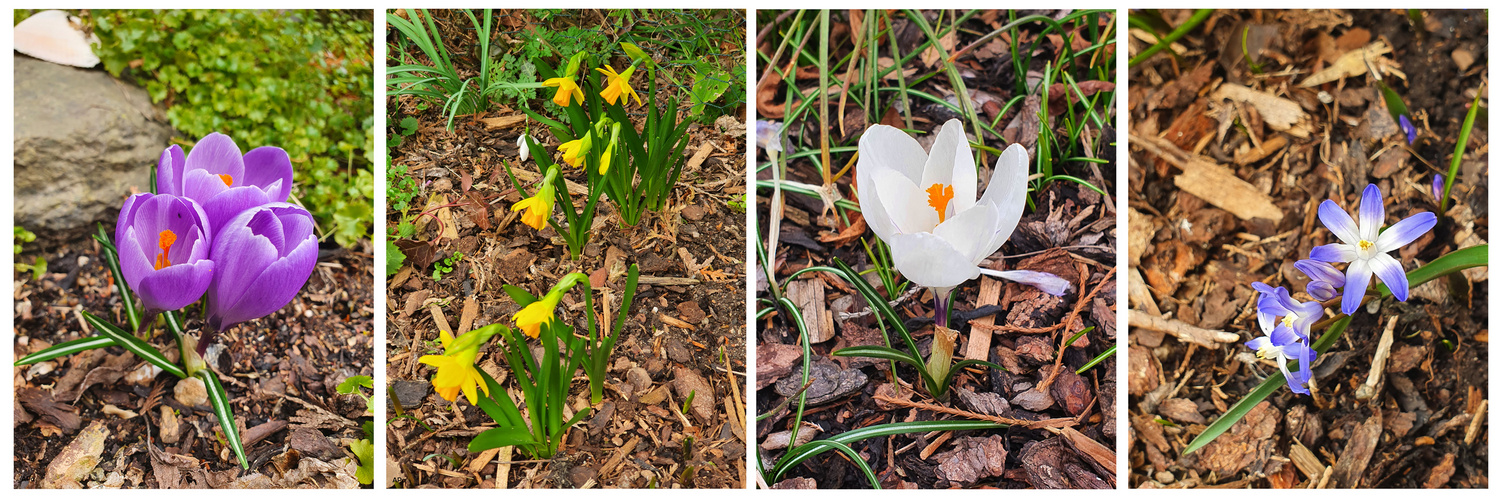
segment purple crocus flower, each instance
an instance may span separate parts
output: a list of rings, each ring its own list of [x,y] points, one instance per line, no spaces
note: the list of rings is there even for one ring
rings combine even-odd
[[[1306,286],[1307,293],[1317,301],[1325,301],[1338,296],[1338,289],[1343,288],[1345,284],[1345,277],[1343,273],[1329,263],[1308,259],[1295,262],[1294,267],[1309,277],[1311,281]]]
[[[190,199],[175,196],[140,193],[127,199],[118,216],[115,237],[122,274],[129,287],[138,294],[148,316],[185,307],[202,297],[214,275],[215,263],[210,257],[211,231],[204,210]]]
[[[160,156],[157,174],[157,188],[159,193],[190,198],[200,204],[207,215],[210,226],[217,230],[224,227],[228,221],[244,210],[274,202],[286,202],[293,184],[293,169],[287,153],[279,147],[263,146],[242,155],[237,145],[229,136],[213,132],[200,140],[185,157],[180,146],[174,145],[166,149]]]
[[[1312,259],[1327,263],[1348,262],[1341,311],[1347,315],[1356,311],[1373,275],[1379,277],[1397,300],[1404,301],[1408,298],[1408,283],[1402,264],[1387,253],[1410,243],[1434,227],[1437,218],[1430,212],[1421,212],[1398,222],[1382,232],[1385,218],[1385,209],[1379,188],[1371,183],[1363,192],[1360,203],[1358,224],[1333,200],[1325,200],[1319,207],[1319,220],[1343,242],[1316,247],[1309,253]]]
[[[1399,118],[1399,126],[1404,132],[1407,138],[1408,144],[1413,144],[1417,136],[1418,131],[1406,115],[1402,114]]]
[[[1322,316],[1322,306],[1315,302],[1299,302],[1292,298],[1285,287],[1273,288],[1259,282],[1251,284],[1261,295],[1257,303],[1257,319],[1264,336],[1247,341],[1246,346],[1257,351],[1257,356],[1266,359],[1275,359],[1293,393],[1309,394],[1305,386],[1311,378],[1310,367],[1318,354],[1310,348],[1310,326]],[[1288,359],[1298,361],[1298,370],[1294,374],[1287,366]]]
[[[240,213],[226,224],[215,239],[211,255],[221,266],[208,290],[208,331],[222,331],[240,323],[268,315],[284,307],[307,281],[317,261],[318,243],[311,214],[299,206],[286,203],[269,203]]]

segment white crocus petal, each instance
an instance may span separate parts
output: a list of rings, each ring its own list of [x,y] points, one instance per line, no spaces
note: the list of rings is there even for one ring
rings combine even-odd
[[[980,268],[981,273],[990,276],[1033,286],[1051,295],[1058,296],[1064,295],[1071,285],[1068,281],[1051,274],[1040,272],[1023,270],[997,271]]]
[[[930,233],[899,234],[887,241],[891,249],[893,265],[907,278],[918,285],[932,288],[955,287],[978,276],[980,272],[980,268],[967,260],[965,256],[951,244],[940,237]]]
[[[976,265],[994,251],[988,248],[989,239],[988,234],[994,226],[998,215],[992,205],[979,205],[951,217],[933,229],[933,233],[950,244],[966,257],[969,262]]]
[[[884,125],[874,125],[865,132],[858,143],[859,157],[856,168],[862,172],[877,170],[892,170],[905,177],[914,184],[922,180],[922,170],[928,160],[928,155],[914,138],[899,129]]]
[[[878,168],[858,168],[856,174],[857,186],[860,210],[866,222],[869,226],[881,240],[887,241],[893,236],[899,233],[886,207],[885,200],[879,194],[881,189],[875,179]]]
[[[922,172],[921,181],[918,185],[924,192],[934,185],[952,187],[953,195],[947,214],[950,217],[973,206],[977,197],[977,174],[972,152],[970,148],[961,122],[953,118],[942,126],[934,142]]]
[[[927,196],[914,183],[894,171],[886,170],[877,170],[873,180],[889,219],[894,226],[895,234],[906,234],[931,231],[939,223],[937,213],[927,205]]]
[[[978,203],[995,206],[998,215],[996,224],[992,229],[987,254],[991,254],[998,250],[1008,239],[1016,227],[1025,207],[1026,181],[1028,170],[1028,156],[1024,148],[1017,144],[1013,144],[1004,150],[997,161],[991,178],[984,194]]]

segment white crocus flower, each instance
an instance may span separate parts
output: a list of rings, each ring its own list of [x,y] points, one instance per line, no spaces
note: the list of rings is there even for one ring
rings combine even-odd
[[[1014,231],[1025,207],[1028,156],[1023,147],[1014,144],[1008,147],[998,160],[984,195],[978,196],[976,165],[961,122],[954,118],[943,125],[928,155],[913,137],[894,127],[874,124],[860,139],[857,172],[860,206],[869,227],[890,246],[894,267],[916,284],[932,288],[943,302],[951,289],[983,274],[1029,284],[1055,296],[1065,294],[1069,282],[1051,274],[1029,271],[995,271],[978,267],[979,263],[997,251]]]

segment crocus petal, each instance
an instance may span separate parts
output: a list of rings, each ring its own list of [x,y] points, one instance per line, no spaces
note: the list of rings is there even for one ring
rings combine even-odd
[[[236,180],[244,176],[244,166],[243,157],[239,148],[229,136],[216,132],[204,137],[196,143],[185,159],[185,170],[189,171],[201,169],[215,175],[229,175]]]
[[[142,301],[144,308],[148,311],[170,311],[180,309],[189,305],[201,298],[208,287],[214,275],[214,262],[207,260],[200,260],[193,263],[172,265],[145,275],[135,288]]]
[[[929,233],[898,234],[886,240],[891,248],[893,264],[904,276],[920,286],[936,288],[957,286],[978,276],[981,269],[972,263],[948,242],[937,236]]]
[[[262,317],[281,309],[305,284],[316,264],[317,254],[317,239],[310,231],[308,222],[294,220],[298,218],[312,218],[303,208],[285,203],[272,203],[243,212],[234,218],[215,240],[211,255],[226,257],[209,290],[209,327],[221,330],[242,322]],[[303,236],[294,241],[287,236]]]
[[[932,232],[952,245],[972,263],[977,265],[981,261],[994,252],[988,248],[989,238],[988,233],[995,224],[998,214],[994,207],[987,205],[978,205],[968,210],[961,212],[936,226]]]
[[[883,202],[887,218],[893,228],[895,234],[907,234],[932,231],[938,224],[938,213],[927,204],[927,195],[914,183],[892,170],[876,170],[872,183],[879,192],[879,199]],[[888,242],[889,238],[881,237]]]
[[[1378,187],[1374,184],[1369,184],[1362,193],[1359,214],[1359,223],[1360,237],[1364,240],[1374,242],[1379,235],[1380,228],[1384,226],[1385,210],[1381,193]]]
[[[1316,247],[1310,252],[1309,257],[1315,260],[1329,263],[1340,262],[1350,262],[1356,259],[1358,255],[1358,250],[1352,245],[1335,243]]]
[[[153,195],[149,193],[137,193],[127,198],[123,205],[121,210],[118,215],[114,237],[115,244],[118,248],[127,241],[133,244],[135,240],[126,240],[126,233],[131,227],[130,221],[134,221],[134,214],[140,207],[145,200],[151,198]]]
[[[924,190],[935,184],[953,187],[953,213],[963,211],[973,206],[977,197],[977,174],[971,148],[970,149],[961,121],[952,118],[942,126],[933,144],[924,166],[918,186]]]
[[[861,137],[858,148],[859,154],[856,167],[860,172],[871,173],[876,169],[893,170],[905,177],[914,185],[922,181],[924,173],[923,169],[928,160],[928,155],[915,139],[900,129],[884,125],[872,125]]]
[[[183,195],[182,188],[182,177],[186,164],[184,152],[179,145],[172,145],[164,150],[160,157],[157,172],[157,194],[166,194],[179,196]]]
[[[1376,255],[1368,261],[1368,266],[1381,280],[1391,292],[1392,296],[1403,302],[1407,300],[1409,286],[1405,272],[1399,261],[1388,254],[1382,253]]]
[[[1414,241],[1433,228],[1437,222],[1434,214],[1430,212],[1421,212],[1398,222],[1385,230],[1374,240],[1377,251],[1383,253],[1393,251]]]
[[[1350,263],[1346,273],[1346,283],[1341,304],[1341,312],[1345,314],[1353,314],[1358,309],[1372,276],[1372,271],[1367,262],[1363,260],[1355,260]]]
[[[1338,204],[1331,200],[1324,200],[1319,206],[1318,215],[1321,222],[1343,242],[1350,245],[1357,244],[1360,239],[1360,232],[1354,221]]]
[[[990,276],[1033,286],[1053,296],[1060,296],[1065,295],[1071,284],[1064,279],[1049,273],[1025,270],[997,271],[981,268],[980,273]]]
[[[255,186],[241,186],[227,189],[220,192],[202,204],[204,210],[208,217],[209,226],[217,230],[223,227],[241,213],[252,208],[263,206],[275,201],[268,197],[266,192]]]
[[[991,254],[1002,246],[1013,232],[1025,208],[1026,180],[1028,169],[1028,159],[1024,147],[1017,144],[1013,144],[1004,150],[997,161],[985,192],[978,203],[995,206],[998,212],[997,223],[992,229],[991,241],[988,246]]]
[[[268,199],[273,202],[285,202],[289,197],[293,183],[293,169],[288,154],[282,148],[271,146],[264,146],[252,150],[243,156],[244,172],[243,184],[260,187],[266,194]],[[235,186],[240,186],[241,181],[235,180]]]

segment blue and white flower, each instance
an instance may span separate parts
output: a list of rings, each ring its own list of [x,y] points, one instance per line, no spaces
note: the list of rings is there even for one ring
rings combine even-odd
[[[1350,314],[1357,310],[1373,276],[1378,276],[1397,300],[1404,301],[1408,298],[1408,282],[1402,264],[1388,253],[1412,242],[1435,226],[1437,217],[1430,212],[1422,212],[1402,220],[1381,232],[1385,219],[1385,209],[1379,188],[1371,183],[1361,195],[1358,224],[1333,200],[1325,200],[1319,207],[1319,220],[1343,242],[1324,245],[1314,248],[1309,257],[1327,263],[1347,262],[1341,312]]]

